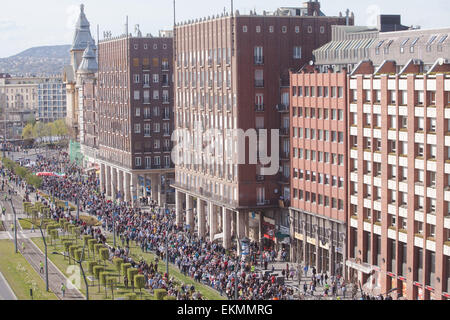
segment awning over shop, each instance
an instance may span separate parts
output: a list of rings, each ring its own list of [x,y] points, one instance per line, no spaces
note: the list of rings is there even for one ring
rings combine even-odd
[[[289,238],[290,236],[290,235],[280,232],[276,232],[276,234],[275,235],[278,240],[282,240],[286,238]]]
[[[374,270],[372,266],[364,263],[365,264],[360,264],[350,260],[347,260],[346,262],[346,266],[367,274],[371,274],[373,270]]]

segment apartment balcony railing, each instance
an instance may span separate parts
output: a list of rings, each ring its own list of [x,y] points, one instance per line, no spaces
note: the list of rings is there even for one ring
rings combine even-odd
[[[265,108],[264,109],[264,105],[260,105],[256,104],[255,107],[255,111],[258,112],[264,112]]]
[[[264,63],[264,57],[262,56],[254,56],[254,64],[257,65],[263,65]]]
[[[289,106],[284,104],[279,104],[277,105],[276,106],[276,110],[279,112],[289,112]]]
[[[255,87],[258,88],[263,88],[264,86],[264,80],[255,80]]]
[[[290,134],[290,128],[280,128],[280,135],[283,136],[289,136]]]

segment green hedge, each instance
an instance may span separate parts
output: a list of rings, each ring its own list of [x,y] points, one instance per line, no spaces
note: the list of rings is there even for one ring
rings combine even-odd
[[[157,300],[163,300],[167,295],[167,291],[164,289],[155,289],[154,292],[154,299]]]
[[[98,265],[99,264],[95,261],[89,261],[87,262],[88,268],[88,270],[90,274],[94,274],[94,267]]]
[[[137,298],[137,297],[136,293],[129,293],[125,294],[125,299],[128,300],[136,300]]]

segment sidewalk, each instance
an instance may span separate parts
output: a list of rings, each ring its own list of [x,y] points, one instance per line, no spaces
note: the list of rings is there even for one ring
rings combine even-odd
[[[17,300],[17,298],[14,293],[9,284],[6,280],[1,272],[0,273],[0,300]]]
[[[66,276],[48,259],[49,290],[53,292],[60,300],[84,300],[85,298],[83,294],[72,285],[68,284]],[[25,234],[17,222],[18,230],[17,229],[18,246],[23,256],[41,277],[45,281],[45,274],[40,274],[40,261],[45,262],[45,256],[35,244]],[[23,216],[22,198],[21,195],[13,195],[13,203],[18,217]],[[13,240],[14,235],[11,229],[12,220],[6,220],[4,223]],[[2,198],[1,204],[7,208],[7,212],[13,212],[9,201],[5,202]],[[60,289],[63,282],[67,287],[65,297],[63,298]],[[22,243],[25,243],[25,252],[22,252]]]

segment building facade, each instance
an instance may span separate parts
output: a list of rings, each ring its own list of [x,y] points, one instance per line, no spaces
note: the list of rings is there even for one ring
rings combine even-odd
[[[100,165],[100,178],[101,188],[112,198],[120,197],[124,200],[136,204],[138,199],[147,196],[151,189],[152,199],[162,204],[166,202],[166,197],[170,192],[169,183],[172,183],[174,170],[171,155],[172,146],[171,137],[174,125],[173,106],[173,37],[135,37],[125,36],[105,39],[99,43],[98,73],[95,106],[86,106],[84,140],[94,145],[98,144],[98,161]],[[94,84],[89,82],[87,90],[95,90]],[[91,127],[96,120],[99,127]],[[98,142],[95,134],[98,129]],[[97,112],[86,111],[91,108]]]
[[[292,152],[291,162],[292,166],[291,200],[291,234],[293,241],[291,248],[291,261],[315,267],[318,273],[327,272],[331,275],[344,275],[345,268],[347,221],[347,183],[348,179],[347,166],[347,77],[347,73],[320,73],[316,70],[311,72],[304,71],[291,74],[291,120],[292,134],[291,138]]]
[[[84,5],[80,5],[80,14],[76,24],[76,28],[72,45],[70,52],[71,60],[71,64],[63,69],[63,81],[66,87],[66,123],[69,129],[71,135],[74,140],[79,141],[79,102],[79,93],[80,87],[77,83],[77,71],[82,61],[84,53],[89,43],[95,43],[90,31],[90,24],[84,12]],[[93,48],[95,53],[96,48]]]
[[[342,17],[325,17],[318,2],[307,2],[303,8],[281,8],[272,13],[240,15],[238,11],[232,15],[225,14],[178,24],[175,28],[175,41],[176,129],[190,136],[200,132],[200,140],[210,130],[214,130],[217,135],[214,149],[202,148],[202,142],[196,145],[182,142],[179,135],[174,156],[181,160],[176,164],[176,200],[177,226],[184,226],[203,237],[208,235],[210,240],[220,240],[226,249],[233,245],[232,238],[237,239],[248,237],[269,248],[277,242],[276,235],[282,235],[287,230],[277,230],[276,225],[289,226],[289,214],[287,209],[280,214],[280,201],[290,201],[290,189],[288,185],[290,153],[288,128],[290,119],[286,112],[289,104],[289,68],[299,68],[312,59],[312,51],[330,40],[331,25],[353,23],[353,19]],[[277,168],[274,174],[264,174],[270,165],[266,166],[257,161],[250,161],[249,149],[257,144],[257,134],[271,141],[266,149],[281,142],[281,147],[271,151],[272,156],[280,155],[281,160],[270,163]],[[248,133],[255,128],[258,132],[246,143],[246,138],[240,140],[234,133]],[[269,137],[272,130],[280,131],[284,139]],[[269,131],[268,137],[260,134],[264,129]]]
[[[347,142],[345,181],[347,198],[344,221],[347,229],[343,257],[345,263],[344,276],[370,294],[376,295],[390,293],[413,300],[449,299],[449,234],[448,204],[446,194],[449,184],[445,168],[448,157],[446,139],[448,128],[447,118],[448,92],[448,28],[427,30],[407,30],[392,32],[380,32],[394,28],[390,25],[376,29],[364,27],[333,26],[333,41],[314,51],[316,65],[308,72],[294,75],[307,82],[311,77],[317,81],[325,77],[342,77],[343,97],[347,118],[344,135]],[[307,108],[321,98],[313,98],[310,90],[300,89],[305,98],[298,99],[299,89],[292,86],[292,106],[304,103]],[[306,195],[294,190],[305,173],[293,160],[293,211],[297,207],[295,197],[306,199]],[[299,219],[291,230],[291,236],[303,239],[298,233],[305,232],[309,243],[307,223]],[[308,254],[308,246],[300,255],[304,261]],[[294,140],[301,134],[298,130],[292,134]],[[294,160],[300,153],[294,146]],[[293,109],[293,120],[298,114],[298,110]],[[316,97],[319,89],[314,88]],[[316,166],[320,164],[316,157]]]
[[[42,82],[38,84],[37,91],[38,99],[37,114],[37,118],[45,123],[49,122],[53,122],[57,120],[66,118],[66,90],[65,85],[61,77],[54,77],[50,78],[45,78]]]
[[[358,274],[367,291],[385,292],[397,288],[396,293],[412,300],[448,299],[450,286],[450,195],[447,191],[450,187],[449,173],[450,145],[448,139],[450,116],[448,109],[450,101],[450,80],[447,74],[450,68],[444,59],[440,59],[426,74],[417,64],[412,62],[404,67],[401,73],[396,73],[397,67],[394,61],[385,63],[376,70],[370,62],[361,63],[349,79],[349,168],[350,172],[349,189],[350,199],[348,241],[349,259],[347,266]]]
[[[4,112],[6,109],[7,125],[7,139],[21,139],[22,130],[27,123],[33,121],[38,120],[46,122],[53,121],[65,117],[65,89],[60,78],[56,77],[49,78],[33,77],[14,77],[3,75],[0,79],[0,105],[2,108],[2,114],[1,118],[3,122],[5,116]],[[0,128],[0,132],[4,132],[4,124]]]

